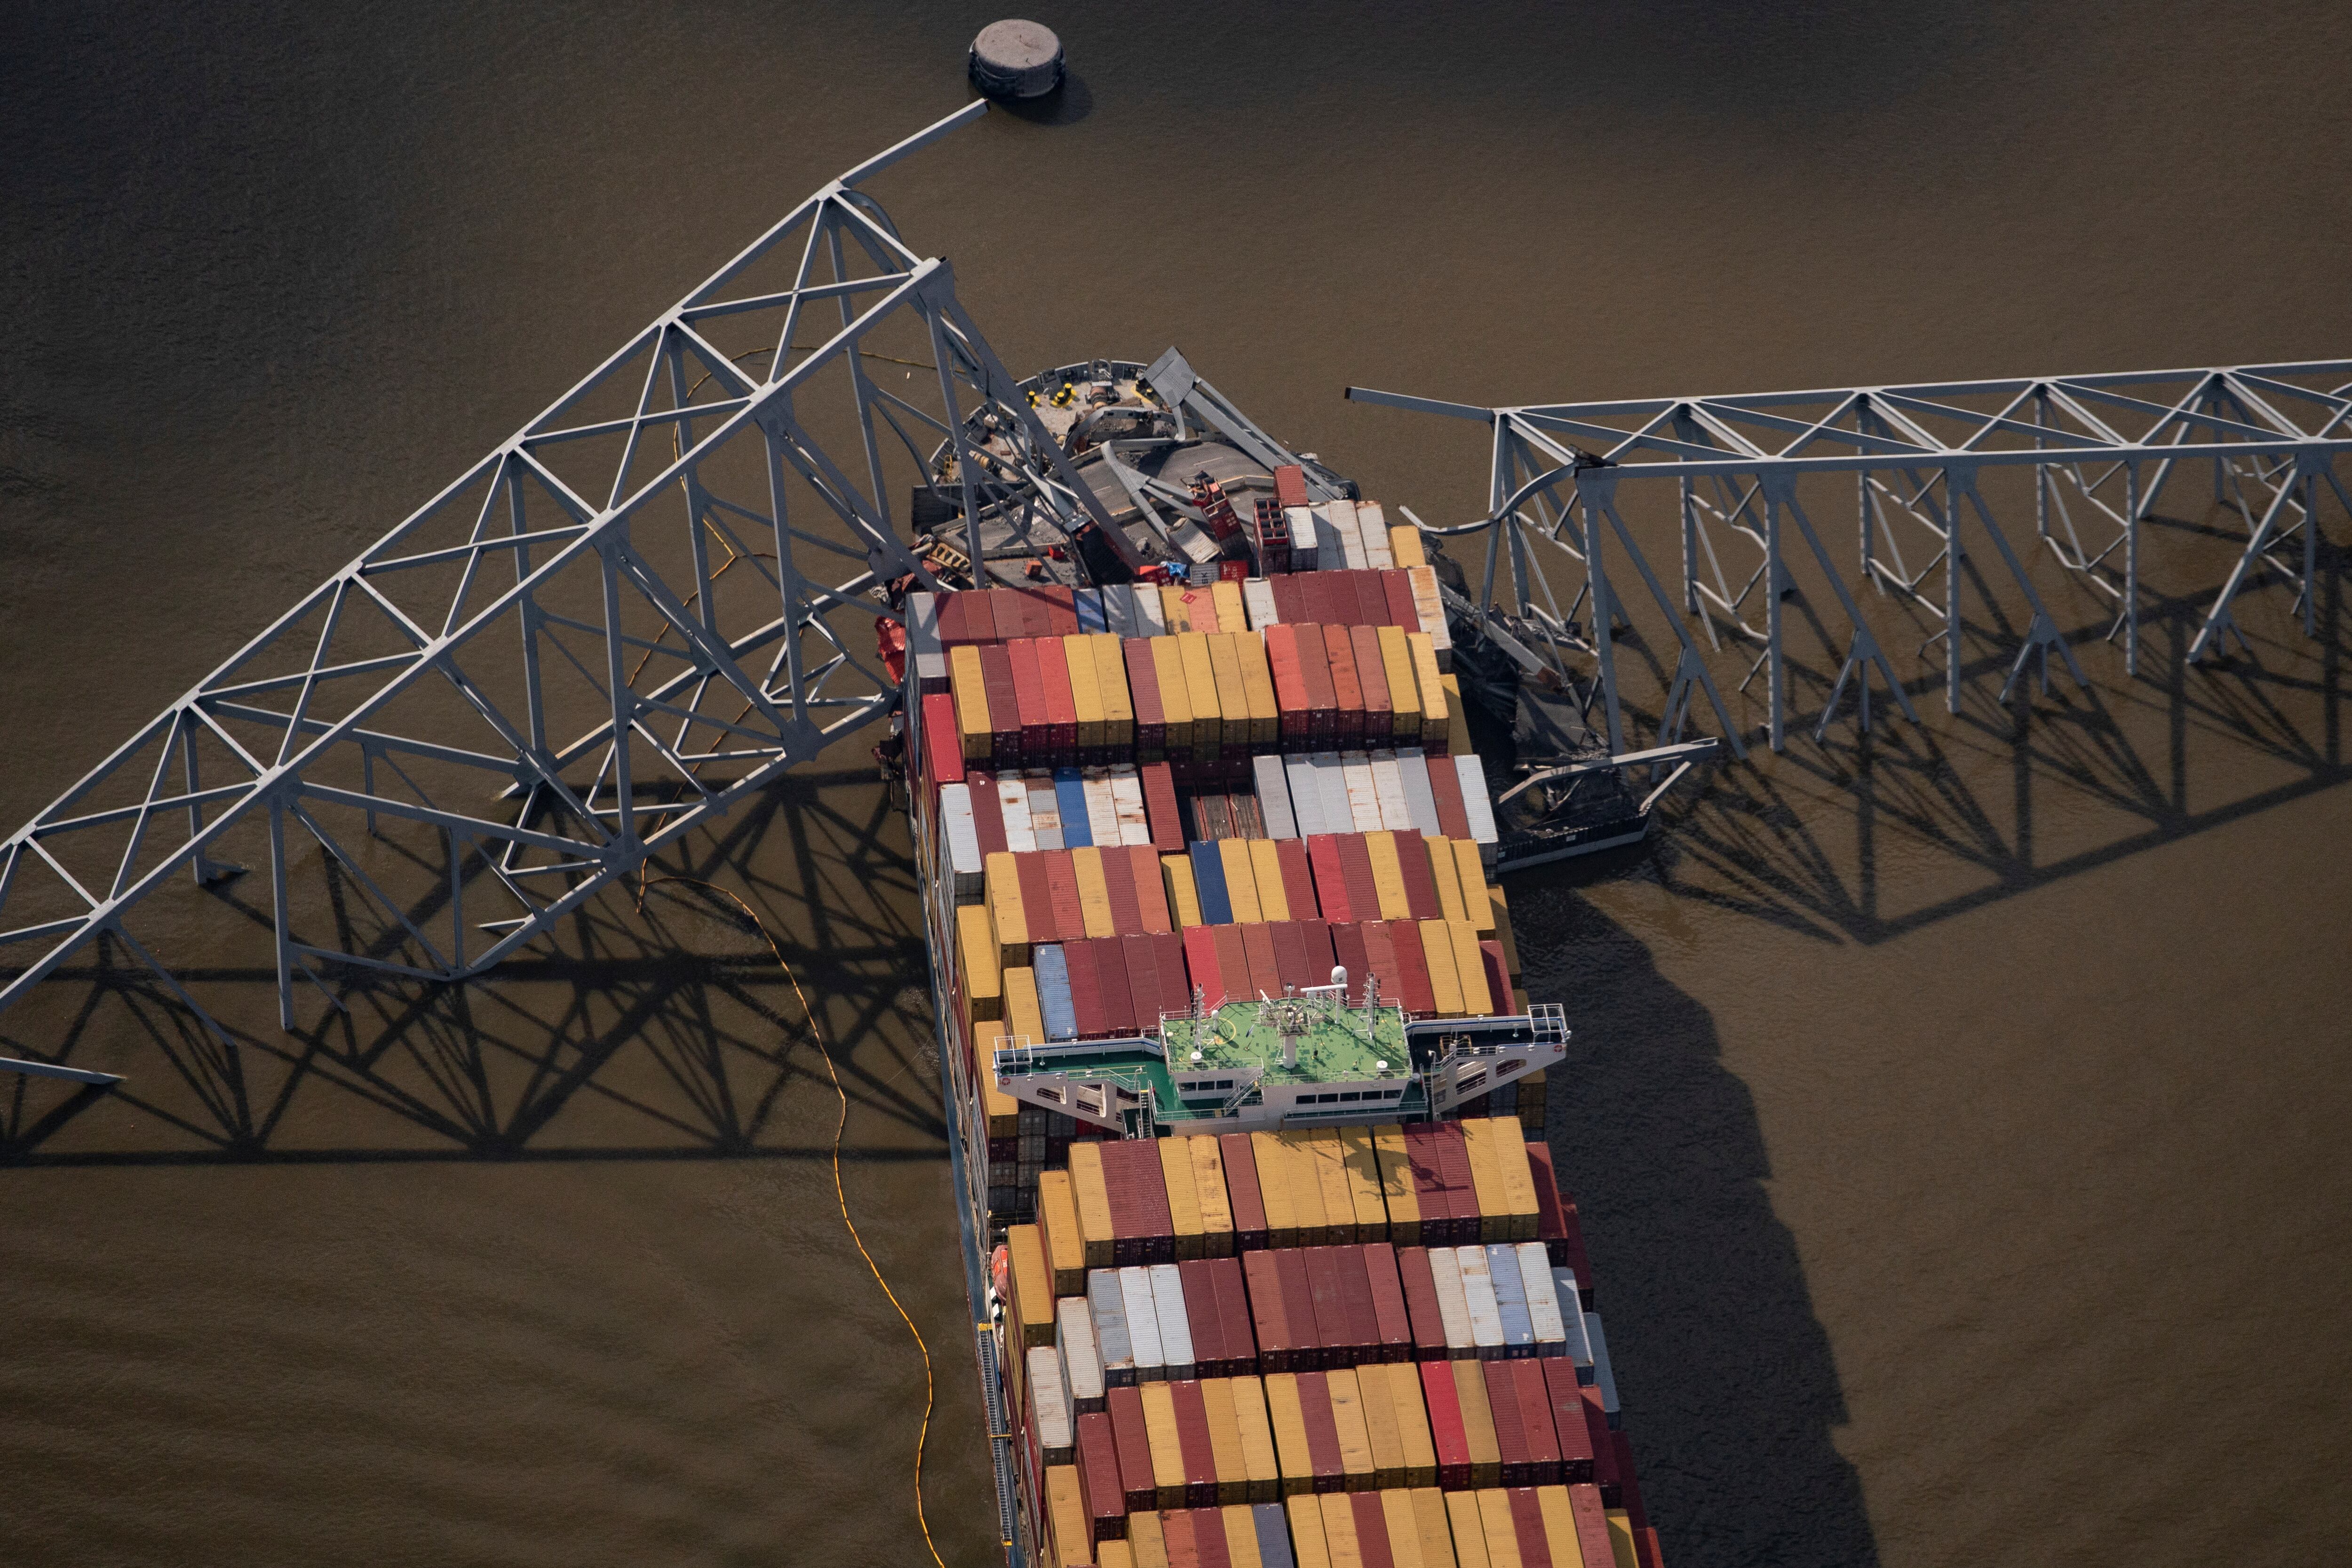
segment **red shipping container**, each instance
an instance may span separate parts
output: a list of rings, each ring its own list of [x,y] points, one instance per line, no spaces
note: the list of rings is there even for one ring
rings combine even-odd
[[[1248,1000],[1255,995],[1247,952],[1239,927],[1228,924],[1208,928],[1214,945],[1220,974],[1228,996],[1234,999]]]
[[[1085,921],[1073,851],[1066,849],[1040,851],[1045,868],[1047,895],[1053,912],[1055,927],[1058,939],[1068,943],[1086,940]]]
[[[1307,842],[1300,838],[1276,840],[1276,855],[1281,869],[1284,896],[1291,917],[1295,920],[1312,919],[1319,912]]]
[[[1622,1427],[1611,1433],[1622,1499],[1622,1505],[1629,1514],[1632,1525],[1638,1531],[1647,1527],[1646,1510],[1643,1505],[1628,1436]]]
[[[1143,931],[1156,936],[1172,932],[1174,927],[1167,899],[1166,886],[1156,849],[1149,847],[1127,847],[1108,853],[1123,855],[1128,858]]]
[[[1119,1468],[1112,1416],[1105,1411],[1077,1415],[1075,1425],[1076,1455],[1082,1495],[1092,1524],[1092,1539],[1096,1542],[1123,1538],[1126,1528],[1127,1500]]]
[[[1365,731],[1364,705],[1361,682],[1357,672],[1349,628],[1343,625],[1327,625],[1321,628],[1326,657],[1334,690],[1335,723],[1333,741],[1343,749],[1363,745]]]
[[[1277,734],[1286,749],[1295,750],[1305,744],[1309,733],[1309,714],[1312,706],[1298,654],[1296,627],[1282,623],[1265,627],[1263,633],[1275,691],[1278,716]]]
[[[1622,1507],[1622,1481],[1613,1434],[1609,1430],[1600,1392],[1596,1385],[1582,1384],[1578,1391],[1591,1449],[1594,1483],[1600,1488],[1604,1503],[1610,1507]]]
[[[1396,1558],[1389,1533],[1381,1497],[1375,1491],[1357,1491],[1349,1495],[1358,1545],[1358,1560],[1363,1568],[1396,1568]]]
[[[1038,590],[1045,603],[1048,618],[1046,636],[1060,637],[1079,635],[1080,629],[1075,607],[1075,590],[1068,585],[1052,584]]]
[[[1397,1268],[1412,1331],[1412,1360],[1446,1359],[1447,1343],[1426,1247],[1400,1247],[1396,1254]]]
[[[1550,1552],[1541,1511],[1532,1485],[1508,1487],[1506,1495],[1517,1541],[1521,1568],[1555,1568],[1556,1560]],[[1579,1568],[1579,1564],[1568,1564],[1564,1568]]]
[[[1336,1424],[1327,1377],[1321,1370],[1298,1373],[1298,1393],[1312,1477],[1312,1490],[1318,1493],[1336,1493],[1345,1491],[1347,1479],[1342,1465]]]
[[[1033,942],[1048,942],[1061,940],[1050,893],[1045,856],[1037,851],[1015,853],[1013,866],[1019,884],[1029,934]]]
[[[1319,1366],[1320,1336],[1314,1310],[1312,1284],[1307,1264],[1305,1249],[1293,1247],[1270,1249],[1281,1282],[1288,1340],[1296,1371],[1313,1370]]]
[[[1186,927],[1181,935],[1192,984],[1202,993],[1203,1005],[1212,1011],[1228,998],[1229,993],[1222,973],[1222,968],[1215,941],[1215,927]]]
[[[1267,1247],[1269,1239],[1267,1224],[1255,1171],[1253,1142],[1247,1133],[1227,1133],[1219,1135],[1221,1157],[1233,1216],[1236,1250],[1248,1251]]]
[[[1235,1568],[1231,1547],[1224,1526],[1224,1517],[1221,1511],[1213,1508],[1194,1510],[1196,1546],[1199,1568]],[[1238,568],[1246,569],[1244,563],[1227,562],[1221,564],[1221,570]]]
[[[1637,1568],[1663,1568],[1662,1550],[1655,1529],[1645,1527],[1636,1531],[1635,1540]]]
[[[1307,965],[1305,938],[1296,920],[1269,922],[1269,932],[1274,947],[1276,972],[1285,989],[1298,989],[1323,983],[1323,977],[1313,974]]]
[[[1382,917],[1366,837],[1360,832],[1336,835],[1341,872],[1347,890],[1348,904],[1352,918],[1359,921],[1374,921]]]
[[[1343,596],[1337,591],[1345,573],[1338,568],[1324,568],[1308,576],[1302,584],[1305,603],[1305,618],[1315,625],[1343,624],[1347,617],[1342,605],[1352,606],[1352,595]]]
[[[1229,1353],[1223,1336],[1223,1319],[1220,1312],[1211,1259],[1198,1258],[1181,1261],[1178,1266],[1197,1375],[1205,1378],[1228,1376]]]
[[[1580,1550],[1586,1564],[1614,1564],[1615,1559],[1606,1521],[1604,1500],[1597,1488],[1591,1485],[1570,1485],[1568,1489],[1571,1514],[1576,1527]]]
[[[1436,1144],[1449,1194],[1457,1245],[1469,1245],[1479,1240],[1480,1215],[1465,1133],[1458,1122],[1439,1124]]]
[[[1297,574],[1284,574],[1269,579],[1274,594],[1278,621],[1285,624],[1293,624],[1307,619],[1306,600],[1302,577]]]
[[[1305,841],[1311,868],[1318,912],[1326,921],[1346,921],[1354,919],[1347,889],[1337,834],[1310,835]]]
[[[1191,989],[1187,973],[1186,955],[1181,938],[1173,932],[1160,932],[1151,937],[1160,988],[1160,1007],[1164,1013],[1181,1015],[1188,1013],[1191,1004]]]
[[[1416,921],[1444,919],[1444,913],[1427,849],[1427,841],[1416,832],[1398,832],[1394,837],[1411,918]]]
[[[1309,709],[1308,743],[1321,748],[1331,743],[1337,721],[1337,698],[1319,623],[1310,623],[1298,628],[1297,644],[1303,677],[1308,692]]]
[[[1173,1381],[1171,1390],[1185,1479],[1185,1502],[1189,1508],[1213,1508],[1217,1502],[1217,1475],[1210,1436],[1206,1406],[1201,1384],[1197,1380]]]
[[[1240,1258],[1228,1257],[1210,1259],[1230,1375],[1247,1375],[1259,1372],[1254,1336],[1254,1323]]]
[[[1076,1030],[1080,1037],[1099,1037],[1109,1032],[1101,988],[1091,944],[1082,940],[1060,943],[1066,968]]]
[[[1381,571],[1379,574],[1388,614],[1387,623],[1412,634],[1423,630],[1414,601],[1410,577],[1406,570],[1399,568]]]
[[[1563,1457],[1555,1428],[1548,1385],[1539,1360],[1523,1359],[1491,1363],[1511,1369],[1519,1415],[1525,1430],[1530,1466],[1530,1485],[1561,1484],[1563,1480]]]
[[[1516,1011],[1516,1000],[1508,974],[1506,957],[1498,942],[1486,941],[1479,944],[1487,986],[1494,1004],[1494,1013],[1498,1016],[1510,1016]]]
[[[1381,1361],[1381,1328],[1365,1255],[1365,1243],[1341,1247],[1340,1278],[1349,1326],[1348,1347],[1353,1365],[1368,1365]]]
[[[1000,773],[1020,766],[1023,761],[1021,715],[1011,656],[1003,644],[989,644],[979,648],[992,730],[992,760]]]
[[[1283,984],[1270,926],[1265,922],[1252,922],[1237,927],[1243,942],[1250,976],[1252,998],[1279,998],[1283,994]]]
[[[1360,1005],[1370,967],[1361,925],[1357,922],[1334,922],[1329,927],[1335,952],[1335,966],[1346,971],[1346,1000],[1350,1005]]]
[[[1260,1371],[1267,1373],[1295,1370],[1287,1314],[1276,1251],[1259,1247],[1242,1255],[1255,1342],[1257,1347]],[[1248,1134],[1226,1134],[1223,1138],[1247,1138]]]
[[[1531,1464],[1525,1421],[1519,1410],[1517,1384],[1508,1370],[1511,1363],[1500,1360],[1476,1362],[1486,1385],[1491,1415],[1501,1458],[1501,1480],[1506,1487],[1531,1486]]]
[[[1105,887],[1105,894],[1115,936],[1139,934],[1145,931],[1135,880],[1133,859],[1123,848],[1114,846],[1100,849],[1099,858]]]
[[[1036,643],[1036,654],[1048,718],[1050,755],[1055,765],[1072,765],[1076,760],[1076,714],[1065,645],[1057,638],[1047,638]]]
[[[1348,573],[1359,610],[1354,619],[1357,624],[1376,626],[1391,624],[1387,597],[1378,571],[1366,570]]]
[[[953,592],[940,593],[936,598],[937,631],[943,648],[951,648],[971,640],[966,631],[965,595]]]
[[[1433,762],[1425,766],[1443,836],[1450,839],[1466,840],[1472,837],[1461,793],[1458,774],[1452,764]],[[1483,888],[1473,896],[1483,896]]]
[[[1174,1262],[1174,1232],[1157,1141],[1115,1140],[1104,1142],[1100,1157],[1112,1215],[1115,1262],[1121,1266]],[[1136,1257],[1122,1259],[1118,1255],[1121,1242],[1130,1237],[1137,1243]]]
[[[1563,1200],[1558,1188],[1551,1151],[1547,1143],[1530,1140],[1527,1145],[1538,1209],[1537,1239],[1545,1244],[1549,1262],[1555,1268],[1574,1268],[1568,1258]],[[1583,1279],[1579,1275],[1580,1288]]]
[[[1330,934],[1330,922],[1319,920],[1300,921],[1300,926],[1306,943],[1308,962],[1318,984],[1328,984],[1330,973],[1337,963]]]
[[[1344,1269],[1347,1247],[1325,1245],[1304,1247],[1304,1260],[1316,1326],[1313,1365],[1324,1370],[1355,1365],[1351,1346],[1352,1330],[1345,1289]]]
[[[996,779],[993,773],[967,770],[965,781],[971,794],[974,822],[982,855],[1007,851],[1008,846],[1003,823],[1002,803],[997,794]]]
[[[1296,464],[1282,464],[1275,467],[1273,472],[1277,503],[1284,508],[1309,506],[1303,466]]]
[[[1099,986],[1105,1033],[1116,1035],[1135,1035],[1146,1019],[1139,1012],[1131,988],[1133,977],[1125,963],[1122,942],[1117,938],[1100,938],[1080,944],[1089,949],[1092,966]],[[1157,1023],[1156,995],[1149,1020]]]
[[[1550,1357],[1525,1363],[1538,1367],[1544,1378],[1555,1439],[1561,1457],[1563,1482],[1570,1484],[1592,1481],[1594,1454],[1573,1363],[1564,1357]]]
[[[1141,763],[1157,763],[1164,755],[1166,744],[1166,720],[1150,646],[1151,638],[1125,638],[1121,647],[1136,726],[1137,761]]]
[[[1033,637],[1019,638],[1007,645],[1022,735],[1021,743],[1024,763],[1030,766],[1051,765],[1053,758],[1052,718],[1047,707],[1036,639]],[[992,723],[995,721],[992,703]]]
[[[1378,984],[1380,1000],[1386,1005],[1400,1005],[1402,995],[1396,956],[1387,923],[1376,921],[1363,923],[1361,930],[1367,952],[1367,963]]]
[[[1418,1364],[1437,1463],[1439,1487],[1448,1489],[1464,1489],[1470,1486],[1472,1457],[1451,1363],[1444,1360],[1424,1360]],[[1605,1557],[1595,1560],[1604,1563],[1611,1561]]]
[[[1562,1193],[1562,1215],[1567,1232],[1568,1266],[1575,1272],[1581,1309],[1588,1311],[1594,1310],[1596,1285],[1581,1233],[1580,1211],[1572,1194]]]
[[[1192,1510],[1168,1510],[1161,1515],[1162,1539],[1170,1568],[1206,1568],[1198,1543],[1200,1526],[1198,1516]]]
[[[1387,931],[1393,949],[1402,1005],[1409,1012],[1424,1016],[1434,1014],[1437,1008],[1419,927],[1409,921],[1391,923]]]
[[[1132,1384],[1106,1390],[1107,1411],[1111,1420],[1122,1489],[1128,1511],[1150,1510],[1156,1504],[1156,1485],[1139,1388]]]
[[[1384,1363],[1414,1360],[1414,1339],[1394,1247],[1388,1241],[1367,1244],[1360,1249],[1374,1318],[1374,1360]]]
[[[1355,668],[1362,692],[1367,745],[1381,748],[1394,746],[1393,702],[1375,627],[1358,626],[1348,628]]]
[[[934,797],[940,784],[964,782],[966,772],[952,693],[936,693],[921,697],[922,731],[922,765],[925,777]]]
[[[953,596],[961,614],[963,637],[966,642],[976,645],[986,645],[999,640],[995,626],[993,606],[988,590],[966,590]]]
[[[1162,853],[1181,853],[1186,847],[1185,833],[1171,768],[1164,761],[1142,764],[1139,769],[1152,848]]]

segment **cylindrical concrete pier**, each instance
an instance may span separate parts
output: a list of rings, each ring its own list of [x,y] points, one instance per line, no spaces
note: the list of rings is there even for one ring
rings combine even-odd
[[[1063,46],[1055,32],[1041,24],[1023,19],[1003,19],[989,25],[977,36],[970,50],[971,78],[982,92],[994,98],[1028,99],[1045,96],[1061,84],[1064,73]]]

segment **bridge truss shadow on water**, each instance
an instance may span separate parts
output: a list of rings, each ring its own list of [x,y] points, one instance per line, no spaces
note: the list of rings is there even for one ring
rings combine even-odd
[[[279,1028],[268,919],[246,877],[173,894],[184,922],[232,930],[252,952],[173,968],[204,1013],[192,1011],[151,968],[113,942],[99,942],[34,1006],[8,1014],[0,1054],[40,1055],[125,1075],[112,1089],[26,1077],[0,1079],[0,1163],[33,1165],[538,1160],[820,1159],[829,1155],[835,1100],[792,984],[739,907],[702,881],[740,896],[776,941],[820,1021],[853,1110],[846,1160],[937,1160],[944,1152],[927,967],[898,811],[870,772],[806,770],[761,793],[720,833],[698,837],[651,863],[641,902],[635,879],[584,906],[540,949],[508,960],[481,983],[452,984],[374,973],[354,978],[289,1032]],[[404,934],[395,922],[373,921],[357,884],[326,867],[338,935],[359,951],[396,951]],[[361,863],[381,886],[401,859],[399,844],[368,844]],[[420,926],[437,915],[438,892],[404,911]]]

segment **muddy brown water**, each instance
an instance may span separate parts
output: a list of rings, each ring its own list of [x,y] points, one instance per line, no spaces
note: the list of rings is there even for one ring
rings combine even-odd
[[[2274,586],[2245,612],[2256,652],[2213,671],[2180,666],[2195,591],[2220,580],[2227,521],[2191,505],[2152,532],[2149,664],[2137,682],[2086,637],[2092,691],[1943,714],[1900,606],[1870,605],[1927,720],[1717,773],[1644,852],[1511,883],[1533,993],[1565,1002],[1579,1037],[1549,1131],[1580,1196],[1650,1508],[1674,1563],[2330,1563],[2352,1554],[2346,1473],[2347,987],[2341,555],[2322,553],[2323,640],[2301,640]],[[1182,8],[1164,16],[1058,17],[1079,76],[1054,123],[993,116],[877,186],[1015,367],[1177,344],[1260,421],[1434,521],[1467,515],[1481,492],[1477,433],[1339,402],[1345,382],[1495,402],[2294,358],[2351,347],[2342,14],[2326,7],[1826,5],[1773,7]],[[18,1164],[0,1174],[0,1561],[37,1564],[909,1563],[920,1363],[840,1229],[826,1153],[839,1102],[765,953],[696,889],[617,900],[493,983],[375,1012],[364,1072],[275,1052],[268,981],[221,928],[258,892],[158,909],[245,1047],[241,1143],[128,1011],[89,1026],[143,1094],[72,1109],[41,1086],[1,1102]],[[370,6],[19,13],[0,25],[0,321],[1,803],[12,825],[822,180],[961,101],[960,49],[986,12]],[[696,849],[693,868],[746,894],[779,931],[842,1063],[848,1202],[934,1349],[940,1402],[926,1475],[934,1536],[950,1564],[990,1560],[990,1510],[903,827],[849,746]],[[2098,605],[2037,568],[2068,628],[2096,626]]]

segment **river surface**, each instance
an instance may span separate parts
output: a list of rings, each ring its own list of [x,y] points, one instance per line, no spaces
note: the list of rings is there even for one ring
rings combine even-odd
[[[2092,681],[2002,710],[1982,674],[1949,716],[1899,605],[1869,604],[1925,720],[1714,771],[1644,852],[1510,884],[1533,994],[1564,1002],[1579,1039],[1549,1131],[1580,1195],[1648,1502],[1674,1564],[2316,1564],[2351,1561],[2347,980],[2341,511],[2329,505],[2315,645],[2271,584],[2242,609],[2254,653],[2185,670],[2186,617],[2227,567],[2229,518],[2187,504],[2152,531],[2147,662],[2127,681],[2093,597],[2039,557],[2036,575]],[[1175,344],[1262,424],[1436,522],[1483,506],[1479,430],[1339,401],[1348,382],[1484,403],[2325,357],[2352,353],[2346,13],[2335,6],[1824,4],[1792,5],[1181,7],[1059,16],[1078,79],[1045,121],[992,115],[875,185],[1015,368]],[[690,888],[616,900],[498,980],[363,1022],[383,1049],[357,1074],[289,1049],[237,921],[260,889],[162,911],[242,1052],[240,1109],[118,994],[77,1047],[137,1090],[81,1108],[0,1079],[0,1563],[39,1565],[908,1563],[925,1559],[910,1501],[923,1365],[840,1227],[827,1152],[842,1105],[765,951]],[[0,806],[12,826],[824,179],[961,101],[961,46],[990,13],[919,5],[877,14],[705,2],[690,5],[23,7],[0,30]],[[846,1201],[933,1351],[940,1400],[924,1479],[938,1550],[956,1568],[991,1559],[992,1529],[904,826],[856,743],[794,779],[690,857],[777,930],[840,1063]],[[0,1038],[44,1048],[54,1016],[20,1015]],[[1796,681],[1806,734],[1825,688]]]

